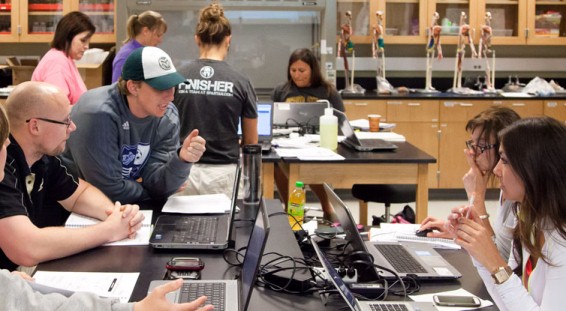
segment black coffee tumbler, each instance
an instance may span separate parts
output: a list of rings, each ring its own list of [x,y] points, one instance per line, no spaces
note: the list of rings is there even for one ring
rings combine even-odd
[[[243,199],[244,207],[241,213],[241,219],[255,219],[257,215],[262,194],[262,168],[261,149],[261,145],[255,144],[243,145],[243,167],[244,189],[244,197]]]

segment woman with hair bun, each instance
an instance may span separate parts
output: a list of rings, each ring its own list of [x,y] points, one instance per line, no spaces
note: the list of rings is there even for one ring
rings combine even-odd
[[[241,144],[257,144],[258,140],[257,123],[256,94],[249,79],[231,67],[225,60],[228,54],[232,38],[232,31],[230,23],[224,14],[223,8],[216,2],[203,8],[200,12],[194,40],[199,48],[199,58],[187,65],[181,72],[187,79],[177,87],[173,103],[178,107],[181,126],[180,135],[182,140],[194,129],[199,129],[199,133],[207,142],[206,151],[198,162],[193,165],[184,194],[201,194],[224,193],[231,197],[236,164],[239,160],[240,148],[238,125],[241,118],[242,137]]]
[[[155,47],[162,43],[162,39],[167,30],[167,24],[160,13],[149,10],[137,15],[131,15],[127,22],[127,39],[123,42],[124,44],[120,49],[113,60],[112,77],[112,83],[117,82],[122,73],[122,68],[127,58],[134,50],[143,46],[153,46]]]

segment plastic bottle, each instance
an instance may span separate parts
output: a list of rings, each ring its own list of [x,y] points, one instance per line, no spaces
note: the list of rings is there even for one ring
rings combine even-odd
[[[333,113],[333,108],[326,108],[324,115],[320,117],[320,147],[326,148],[332,150],[336,150],[337,148],[338,125],[338,121],[337,117]]]
[[[303,222],[304,214],[304,207],[306,199],[306,196],[304,188],[304,183],[300,181],[296,181],[296,187],[290,195],[288,203],[288,215],[290,225],[293,230],[300,230]]]

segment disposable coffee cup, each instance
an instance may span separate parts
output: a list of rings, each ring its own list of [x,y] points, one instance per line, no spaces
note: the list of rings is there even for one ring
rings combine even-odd
[[[368,114],[369,127],[369,131],[372,132],[379,132],[379,130],[381,115],[377,114],[370,114],[369,116]]]

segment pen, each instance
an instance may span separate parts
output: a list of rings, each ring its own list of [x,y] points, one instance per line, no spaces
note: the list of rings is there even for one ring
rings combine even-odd
[[[110,285],[109,289],[108,287],[108,292],[111,292],[113,288],[117,281],[117,278],[114,278]]]

